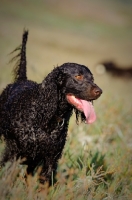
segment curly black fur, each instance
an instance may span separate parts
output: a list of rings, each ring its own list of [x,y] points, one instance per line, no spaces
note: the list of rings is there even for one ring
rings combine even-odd
[[[42,169],[40,175],[40,181],[43,183],[50,180],[51,173],[56,171],[58,159],[60,158],[65,144],[67,135],[69,120],[74,109],[76,113],[77,121],[80,115],[83,122],[85,119],[84,114],[77,109],[67,101],[66,94],[73,94],[80,99],[89,100],[93,100],[98,98],[102,92],[100,88],[94,83],[92,74],[87,67],[74,63],[66,63],[53,69],[42,82],[41,84],[28,80],[26,74],[26,44],[28,35],[28,31],[24,31],[22,45],[14,51],[21,50],[17,57],[21,57],[15,70],[15,78],[14,83],[8,85],[3,91],[0,97],[0,134],[4,136],[6,144],[6,147],[0,163],[2,167],[7,161],[13,161],[14,159],[25,158],[24,162],[22,163],[27,165],[27,173],[33,175],[36,168],[41,165]],[[75,76],[80,75],[84,76],[82,80],[75,79]]]

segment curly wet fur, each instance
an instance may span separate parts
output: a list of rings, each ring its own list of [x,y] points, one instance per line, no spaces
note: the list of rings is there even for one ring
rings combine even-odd
[[[22,163],[27,165],[27,173],[33,175],[36,168],[41,165],[42,169],[40,173],[40,182],[43,183],[50,180],[51,174],[56,171],[58,161],[62,154],[63,149],[66,142],[69,121],[74,109],[77,116],[77,121],[80,115],[83,122],[85,119],[84,114],[76,109],[73,105],[69,104],[65,95],[71,93],[78,97],[87,100],[93,100],[99,97],[102,92],[100,88],[94,83],[92,74],[87,67],[74,63],[66,63],[56,68],[43,80],[41,84],[28,80],[26,74],[26,46],[28,31],[24,31],[22,45],[14,51],[21,50],[17,57],[21,57],[15,70],[15,79],[14,83],[8,85],[3,91],[0,97],[0,134],[4,136],[6,145],[1,161],[1,167],[8,161],[13,161],[14,159],[25,158],[24,162]],[[76,74],[81,74],[85,77],[82,81],[75,79]]]

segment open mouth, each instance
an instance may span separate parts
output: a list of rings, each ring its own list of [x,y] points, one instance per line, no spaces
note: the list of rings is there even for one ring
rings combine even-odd
[[[96,116],[93,105],[92,105],[91,101],[88,101],[77,98],[73,95],[71,94],[67,94],[66,97],[67,97],[67,101],[71,104],[75,106],[79,111],[83,112],[86,118],[86,123],[90,124],[94,122],[96,120]]]

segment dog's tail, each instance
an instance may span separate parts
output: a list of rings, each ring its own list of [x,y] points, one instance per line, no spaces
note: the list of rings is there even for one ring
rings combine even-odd
[[[14,60],[18,59],[18,61],[17,61],[13,71],[14,76],[14,80],[15,82],[19,81],[23,81],[27,80],[27,72],[26,67],[27,63],[26,58],[26,45],[28,37],[28,30],[24,30],[23,36],[22,39],[22,44],[18,47],[12,52],[10,53],[13,53],[17,51],[19,51],[18,55],[16,55],[16,56],[12,58],[10,62],[14,61]]]

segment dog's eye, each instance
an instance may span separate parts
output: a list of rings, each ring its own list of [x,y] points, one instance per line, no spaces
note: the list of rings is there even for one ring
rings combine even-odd
[[[83,75],[77,75],[74,77],[78,80],[83,80]]]

